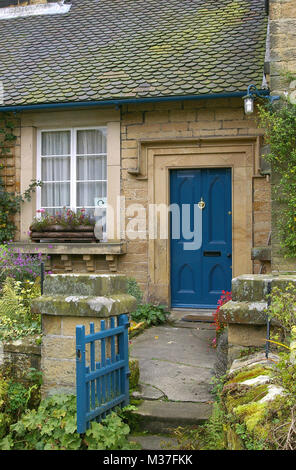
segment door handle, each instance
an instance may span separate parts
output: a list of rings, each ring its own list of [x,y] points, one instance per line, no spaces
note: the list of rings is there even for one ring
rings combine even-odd
[[[199,203],[197,204],[200,209],[202,210],[204,209],[206,204],[205,203],[202,197],[201,198],[201,199]]]
[[[232,253],[227,253],[227,257],[230,258],[232,257]]]

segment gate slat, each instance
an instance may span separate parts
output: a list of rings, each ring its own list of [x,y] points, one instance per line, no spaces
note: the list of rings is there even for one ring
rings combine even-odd
[[[95,343],[93,340],[90,344],[90,367],[91,371],[95,371]],[[96,405],[95,386],[95,382],[93,379],[91,382],[91,408],[94,409],[95,409]],[[94,334],[94,324],[92,321],[90,324],[90,334]]]

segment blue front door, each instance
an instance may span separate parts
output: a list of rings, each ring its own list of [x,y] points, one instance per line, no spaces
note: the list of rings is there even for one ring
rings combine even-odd
[[[223,290],[231,290],[232,268],[232,215],[231,168],[218,168],[216,169],[202,169],[172,170],[170,176],[170,184],[171,204],[179,207],[180,214],[179,218],[171,214],[171,307],[188,308],[215,308]],[[202,212],[202,230],[201,247],[188,250],[189,242],[193,242],[194,224],[194,210]],[[193,233],[191,241],[185,230],[183,212],[190,213],[190,225],[186,229]],[[200,207],[195,206],[201,201]]]

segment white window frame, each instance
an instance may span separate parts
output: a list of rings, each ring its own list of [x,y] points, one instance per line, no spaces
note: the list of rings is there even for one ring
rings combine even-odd
[[[108,149],[107,145],[108,139],[108,130],[107,126],[90,126],[86,127],[78,127],[56,128],[48,128],[38,129],[37,134],[37,161],[36,176],[37,180],[42,181],[42,163],[41,165],[42,158],[41,154],[42,134],[44,132],[53,132],[70,131],[71,135],[70,140],[71,149],[70,154],[70,210],[77,211],[77,183],[84,181],[82,180],[77,181],[77,170],[76,172],[77,163],[77,131],[84,130],[97,130],[106,132],[106,153],[95,154],[105,156],[106,154],[107,163],[108,165]],[[38,211],[42,208],[41,201],[41,189],[39,186],[36,191],[36,210]],[[108,195],[108,173],[106,169],[107,175],[106,180],[93,180],[97,182],[97,181],[106,182],[107,190]],[[94,206],[83,206],[87,208]]]

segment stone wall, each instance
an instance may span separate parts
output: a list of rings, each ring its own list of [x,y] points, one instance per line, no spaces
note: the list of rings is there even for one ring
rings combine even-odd
[[[232,280],[232,300],[223,305],[219,311],[219,320],[228,326],[228,363],[241,356],[242,351],[249,351],[253,349],[262,349],[266,348],[267,328],[268,284],[271,290],[275,287],[284,291],[290,283],[296,285],[296,276],[292,274],[272,274],[262,275],[242,275]],[[270,333],[276,332],[280,334],[281,332],[279,323],[271,318]],[[268,349],[274,349],[274,346],[270,344]]]
[[[40,344],[37,344],[34,337],[30,337],[8,342],[0,342],[0,367],[3,366],[5,370],[10,370],[13,376],[19,378],[23,378],[31,367],[39,371],[41,367],[41,348]]]
[[[274,94],[280,94],[287,90],[289,85],[289,81],[285,75],[287,71],[292,74],[296,74],[296,5],[294,0],[269,0],[270,6],[270,75],[271,89]]]
[[[273,94],[280,95],[289,90],[289,86],[291,78],[287,77],[287,71],[294,77],[296,74],[296,4],[294,0],[270,0],[270,87]],[[296,259],[286,259],[281,255],[279,242],[276,227],[277,216],[281,209],[273,199],[272,206],[272,269],[276,271],[296,271]],[[272,180],[272,184],[277,186],[277,176],[273,171]]]

